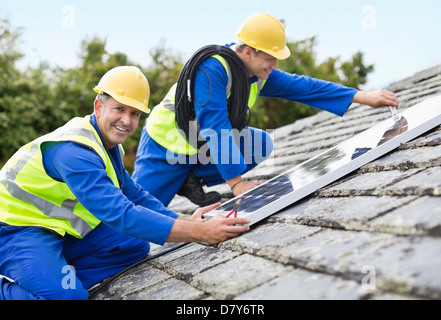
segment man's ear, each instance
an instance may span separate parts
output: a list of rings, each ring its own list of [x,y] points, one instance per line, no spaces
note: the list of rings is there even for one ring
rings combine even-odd
[[[245,61],[249,61],[251,57],[253,49],[248,46],[245,46],[243,50],[239,53],[237,51],[237,55],[245,62]]]
[[[248,46],[247,45],[244,49],[244,53],[247,58],[249,59],[253,56],[255,52],[254,49]]]
[[[101,111],[102,105],[102,101],[99,99],[95,99],[94,104],[94,109],[95,117],[98,118],[99,118]]]

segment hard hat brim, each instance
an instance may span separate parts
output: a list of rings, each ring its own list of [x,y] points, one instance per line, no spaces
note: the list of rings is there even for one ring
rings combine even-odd
[[[112,92],[105,90],[100,90],[96,88],[92,89],[99,94],[100,93],[104,92],[109,95],[117,101],[122,104],[132,107],[141,111],[147,114],[150,113],[150,109],[145,105],[141,103],[136,100],[126,96],[121,96],[113,92]]]

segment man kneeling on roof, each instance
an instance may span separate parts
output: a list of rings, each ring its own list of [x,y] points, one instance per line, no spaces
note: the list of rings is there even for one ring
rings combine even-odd
[[[142,113],[149,113],[148,104],[150,93],[148,81],[138,68],[130,66],[121,66],[108,71],[94,89],[98,94],[94,102],[94,113],[83,118],[74,118],[62,127],[27,144],[17,151],[0,171],[0,274],[6,277],[0,277],[0,299],[87,299],[89,288],[147,256],[150,248],[149,241],[154,243],[199,241],[215,244],[249,230],[248,219],[219,217],[205,221],[201,216],[218,204],[197,209],[190,218],[184,218],[167,208],[132,180],[122,162],[123,152],[121,144],[135,132]],[[75,274],[68,281],[64,278]]]

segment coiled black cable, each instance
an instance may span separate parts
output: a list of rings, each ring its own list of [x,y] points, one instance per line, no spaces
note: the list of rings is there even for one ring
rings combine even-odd
[[[250,120],[251,114],[248,104],[249,92],[249,79],[247,69],[242,61],[233,50],[226,46],[214,45],[208,45],[198,50],[185,64],[179,76],[177,84],[175,99],[175,118],[177,127],[183,131],[188,142],[190,126],[190,122],[196,119],[193,101],[197,102],[194,97],[194,81],[196,73],[199,70],[206,72],[198,67],[203,61],[212,56],[217,54],[223,57],[226,61],[231,71],[230,75],[232,83],[230,95],[227,100],[228,116],[232,128],[240,130],[247,126]]]

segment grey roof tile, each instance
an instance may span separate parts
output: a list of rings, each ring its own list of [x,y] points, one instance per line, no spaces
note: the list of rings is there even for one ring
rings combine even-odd
[[[94,298],[97,300],[120,300],[133,293],[144,291],[148,291],[150,287],[154,286],[158,283],[160,283],[167,279],[171,278],[171,276],[164,272],[158,269],[149,267],[149,265],[142,265],[133,269],[130,273],[126,273],[120,276],[118,280],[103,287],[100,291]]]
[[[239,255],[239,253],[237,252],[225,249],[220,249],[210,246],[204,247],[185,255],[159,266],[159,268],[163,269],[169,274],[177,278],[188,282],[196,275],[219,264],[224,263]]]
[[[160,283],[158,283],[148,288],[148,290],[139,290],[126,295],[123,299],[132,300],[197,300],[205,297],[205,293],[191,286],[185,282],[178,280],[174,278],[170,278]]]
[[[246,233],[236,238],[231,239],[224,242],[219,245],[220,248],[226,248],[240,252],[249,253],[257,255],[270,257],[272,253],[277,252],[280,247],[286,246],[304,237],[306,237],[320,230],[320,227],[315,227],[286,223],[270,223],[258,226],[251,232]]]
[[[400,241],[396,242],[392,245],[384,248],[368,262],[376,268],[378,290],[418,296],[428,299],[441,299],[441,278],[439,275],[439,269],[441,262],[441,238],[437,237],[399,237]]]
[[[312,197],[308,200],[301,201],[300,203],[287,208],[269,218],[269,222],[290,223],[302,224],[310,226],[314,226],[337,229],[356,230],[360,231],[365,230],[380,232],[385,232],[381,228],[376,229],[372,224],[373,219],[380,217],[397,208],[406,205],[416,197],[391,197],[385,196],[381,197],[361,196],[351,196],[349,197],[340,197],[318,198]]]
[[[277,277],[291,269],[291,268],[267,259],[247,254],[243,254],[225,263],[216,266],[195,276],[191,281],[191,285],[210,294],[216,299],[231,299],[240,294]]]
[[[368,290],[363,291],[359,284],[352,280],[346,280],[327,274],[312,272],[300,269],[295,269],[290,272],[282,276],[265,283],[258,287],[248,291],[236,297],[238,300],[294,300],[332,300],[341,299],[346,300],[365,299],[368,293]]]
[[[440,237],[441,235],[441,197],[436,197],[426,196],[421,198],[410,197],[416,200],[410,202],[405,206],[401,206],[371,221],[372,229],[384,232],[393,233],[399,235],[412,235],[412,234],[425,236],[430,235]]]

